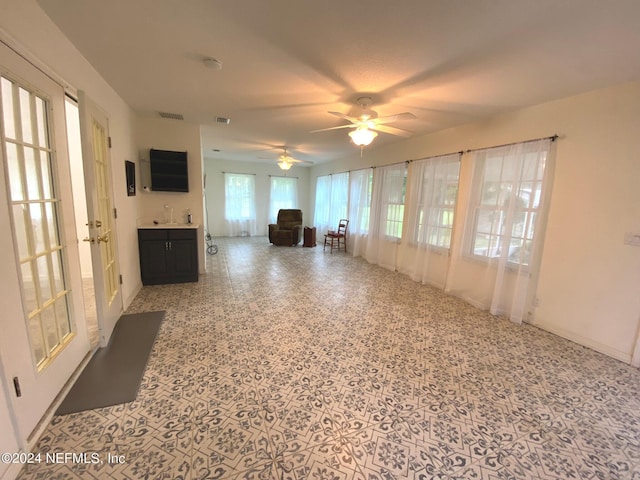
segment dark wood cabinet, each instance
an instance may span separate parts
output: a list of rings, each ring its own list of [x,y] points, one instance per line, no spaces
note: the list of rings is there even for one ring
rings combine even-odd
[[[192,282],[198,282],[197,228],[170,228],[166,229],[160,228],[151,228],[149,229],[138,229],[138,236],[142,284],[147,285]]]

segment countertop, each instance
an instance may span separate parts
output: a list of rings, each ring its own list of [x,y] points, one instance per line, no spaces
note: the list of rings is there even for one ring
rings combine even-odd
[[[190,228],[197,229],[199,226],[199,224],[194,224],[172,223],[161,223],[155,224],[151,223],[149,224],[143,224],[136,227],[139,229],[192,229]]]

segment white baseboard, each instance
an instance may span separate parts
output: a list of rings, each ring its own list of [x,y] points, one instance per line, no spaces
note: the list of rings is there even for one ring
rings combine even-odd
[[[574,342],[592,349],[621,361],[627,364],[631,364],[632,357],[630,352],[624,352],[575,333],[544,322],[536,321],[533,325],[544,330]]]

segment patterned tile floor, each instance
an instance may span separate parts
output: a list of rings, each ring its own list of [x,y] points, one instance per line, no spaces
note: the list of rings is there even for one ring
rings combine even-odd
[[[166,310],[167,314],[151,356],[136,402],[54,418],[37,445],[36,452],[97,452],[103,463],[38,464],[22,470],[21,479],[41,478],[334,480],[349,479],[640,479],[640,371],[531,326],[518,326],[480,311],[441,292],[342,253],[323,253],[322,248],[273,247],[263,238],[217,239],[220,253],[207,259],[209,273],[196,284],[145,287],[128,311]]]

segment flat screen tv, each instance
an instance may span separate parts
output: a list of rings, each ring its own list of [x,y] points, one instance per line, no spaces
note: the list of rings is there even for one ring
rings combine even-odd
[[[182,192],[189,192],[188,175],[187,152],[170,151],[162,150],[150,149],[150,159],[151,187],[153,191]]]

